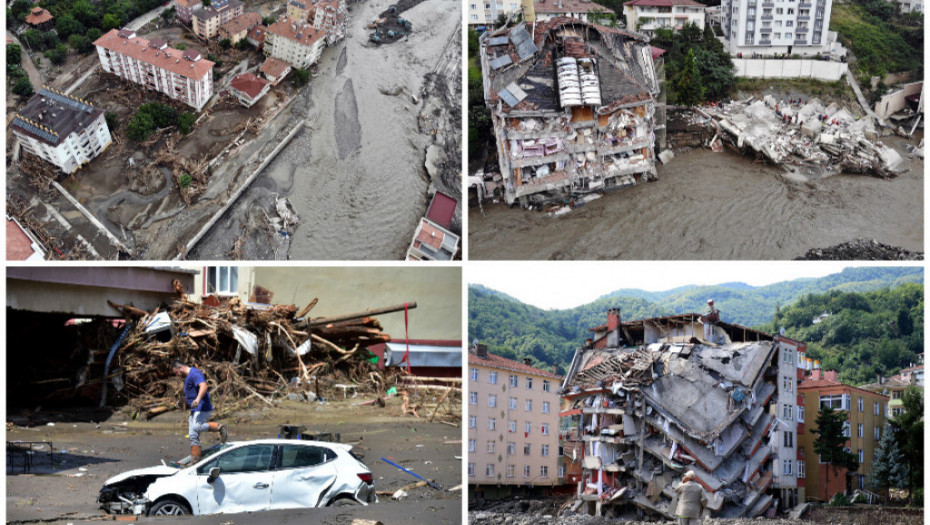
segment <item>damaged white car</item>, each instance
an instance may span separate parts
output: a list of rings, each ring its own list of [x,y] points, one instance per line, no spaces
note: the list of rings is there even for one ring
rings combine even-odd
[[[371,471],[351,452],[351,446],[339,443],[277,439],[220,444],[205,450],[203,458],[192,466],[164,465],[134,470],[107,479],[97,498],[103,509],[112,514],[178,515],[189,514],[240,513],[266,510],[345,505],[364,505],[377,502]]]

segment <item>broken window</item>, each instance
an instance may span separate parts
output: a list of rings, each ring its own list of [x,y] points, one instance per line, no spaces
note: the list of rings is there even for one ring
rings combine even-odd
[[[231,295],[237,294],[237,283],[238,267],[232,266],[225,266],[221,267],[207,267],[207,281],[206,286],[208,294]]]
[[[530,475],[530,467],[529,465],[525,465],[524,468],[523,473],[524,477],[529,477]]]
[[[531,453],[531,445],[527,443],[528,444],[524,444],[524,454],[525,456],[529,456]]]

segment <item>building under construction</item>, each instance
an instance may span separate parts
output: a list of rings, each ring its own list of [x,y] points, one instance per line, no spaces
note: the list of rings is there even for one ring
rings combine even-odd
[[[716,517],[756,517],[774,508],[795,506],[799,484],[797,464],[804,461],[795,445],[798,428],[795,415],[800,413],[796,389],[798,373],[796,361],[803,344],[718,320],[720,313],[711,306],[709,314],[686,314],[621,323],[619,310],[608,310],[607,324],[593,329],[594,337],[576,352],[563,384],[561,422],[566,482],[577,481],[575,510],[598,515],[624,516],[649,515],[673,519],[677,504],[675,489],[685,472],[692,469],[709,497],[708,513]]]
[[[484,75],[484,93],[492,118],[506,201],[511,204],[518,200],[524,205],[630,186],[655,177],[655,129],[664,127],[664,109],[657,111],[656,100],[662,86],[653,59],[653,50],[642,35],[566,17],[558,17],[535,23],[531,2],[524,2],[525,22],[486,33],[481,37],[481,64]]]

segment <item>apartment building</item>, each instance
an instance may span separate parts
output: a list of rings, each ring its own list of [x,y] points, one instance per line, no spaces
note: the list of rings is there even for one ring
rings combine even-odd
[[[798,394],[804,397],[805,405],[809,410],[804,422],[805,432],[798,438],[798,446],[802,452],[807,488],[800,501],[827,501],[836,494],[847,491],[847,473],[845,469],[832,467],[819,461],[819,456],[814,451],[813,444],[817,436],[810,431],[817,428],[816,419],[821,407],[828,406],[845,412],[844,434],[849,438],[846,448],[858,457],[860,467],[850,478],[852,490],[866,488],[875,454],[886,420],[886,413],[889,397],[839,382],[836,371],[824,371],[817,368],[806,372],[798,388]]]
[[[94,42],[102,66],[105,71],[164,94],[170,98],[182,101],[197,110],[201,110],[213,94],[213,78],[212,74],[213,62],[202,58],[201,53],[191,48],[184,51],[170,48],[164,40],[150,41],[136,36],[135,30],[127,29],[113,29]]]
[[[902,370],[897,374],[887,378],[879,376],[877,381],[860,387],[871,392],[883,395],[889,398],[885,414],[885,418],[892,418],[902,414],[905,410],[903,403],[903,397],[906,390],[912,387],[919,388],[922,392],[924,383],[923,377],[924,369],[923,364],[916,365],[912,365]]]
[[[528,360],[520,362],[489,354],[485,345],[476,344],[469,351],[468,457],[467,466],[468,482],[474,494],[492,498],[509,494],[519,487],[554,486],[559,484],[558,388],[561,378],[553,373],[533,367]]]
[[[196,11],[202,10],[204,6],[202,0],[174,0],[174,5],[176,12],[176,18],[185,25],[190,26],[192,22],[192,14]]]
[[[318,61],[325,46],[325,33],[309,24],[283,18],[267,28],[264,49],[266,55],[285,61],[295,68],[305,68],[309,67]]]
[[[308,21],[314,27],[323,31],[327,34],[327,45],[331,45],[345,37],[347,18],[347,12],[344,0],[318,0],[312,4]]]
[[[469,0],[467,3],[468,8],[467,17],[467,21],[470,26],[483,26],[496,23],[501,15],[510,16],[521,10],[521,4],[520,0]]]
[[[774,0],[721,0],[722,26],[730,54],[784,54],[815,55],[829,49],[828,34],[832,0],[802,0],[798,1]]]
[[[308,22],[309,17],[312,6],[310,0],[291,0],[287,3],[286,12],[286,17],[291,20],[299,22]]]
[[[229,39],[233,45],[247,37],[248,32],[252,29],[262,24],[262,18],[260,14],[255,12],[246,12],[219,26],[217,34],[219,39]]]
[[[102,110],[83,100],[45,86],[32,96],[24,107],[14,115],[10,127],[12,132],[19,140],[25,152],[35,155],[56,166],[65,173],[70,174],[99,155],[112,141]]]
[[[481,65],[484,72],[484,95],[491,114],[506,202],[525,206],[550,201],[563,201],[577,195],[621,189],[656,178],[655,129],[664,126],[664,112],[657,116],[656,97],[661,92],[652,50],[642,35],[566,17],[556,17],[543,22],[525,21],[514,26],[484,33],[481,39]]]
[[[692,0],[633,0],[624,4],[624,14],[628,28],[648,35],[652,37],[657,29],[681,30],[685,24],[690,23],[703,30],[705,23],[705,5]]]
[[[552,18],[563,16],[578,19],[587,22],[599,22],[598,15],[610,15],[615,12],[590,0],[538,0],[533,3],[536,21],[541,22],[546,21]]]
[[[210,39],[217,36],[220,26],[243,14],[244,10],[244,4],[238,0],[212,0],[211,6],[191,12],[192,30],[197,36],[203,39]]]

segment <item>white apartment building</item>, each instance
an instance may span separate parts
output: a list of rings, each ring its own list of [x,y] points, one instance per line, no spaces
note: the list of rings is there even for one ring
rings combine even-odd
[[[307,68],[318,61],[326,44],[325,38],[326,33],[307,23],[303,23],[284,18],[267,28],[264,49],[264,54],[284,61],[296,68]]]
[[[748,55],[755,53],[764,55],[779,54],[816,55],[829,49],[828,34],[832,0],[721,0],[722,26],[730,53]]]
[[[467,473],[469,486],[480,487],[485,494],[506,486],[553,486],[559,483],[559,396],[557,392],[562,379],[553,373],[535,368],[526,362],[519,362],[489,354],[485,346],[478,343],[469,352],[468,450]]]
[[[774,478],[772,487],[778,490],[780,495],[780,504],[785,508],[790,508],[802,501],[798,493],[798,477],[803,478],[803,457],[799,455],[798,442],[804,431],[805,409],[802,396],[798,394],[799,371],[803,365],[806,344],[780,336],[775,336],[778,343],[778,383],[772,408],[775,412],[774,437],[771,441],[774,458]],[[816,410],[812,416],[816,418]]]
[[[200,52],[190,49],[183,51],[168,47],[164,41],[151,41],[137,37],[135,31],[127,29],[113,29],[94,42],[102,66],[105,71],[164,94],[173,99],[179,100],[200,111],[213,94],[213,78],[212,74],[213,62],[202,58]]]
[[[24,150],[57,166],[68,175],[97,156],[111,143],[112,139],[105,121],[104,112],[85,101],[50,88],[42,88],[30,99],[20,112],[16,113],[11,124],[11,131],[19,140]]]
[[[636,31],[652,36],[657,29],[681,30],[687,22],[694,24],[703,31],[705,23],[705,5],[691,0],[633,0],[624,4],[624,14],[628,29]]]
[[[502,14],[508,16],[521,10],[521,2],[518,0],[468,0],[467,3],[468,8],[467,21],[470,26],[483,26],[489,24],[494,24]]]

